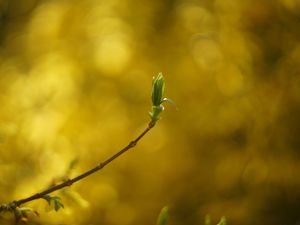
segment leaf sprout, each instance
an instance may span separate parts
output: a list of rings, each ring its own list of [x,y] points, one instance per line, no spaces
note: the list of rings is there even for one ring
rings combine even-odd
[[[158,217],[157,221],[157,225],[166,225],[168,221],[169,214],[168,210],[169,211],[168,207],[166,206],[162,208]]]
[[[64,208],[64,206],[62,202],[61,201],[60,197],[56,196],[48,195],[44,195],[43,198],[44,199],[48,202],[49,205],[54,207],[55,211],[57,211],[62,208]]]
[[[159,73],[158,76],[153,78],[152,87],[152,91],[151,95],[152,99],[152,109],[150,113],[149,111],[149,114],[151,118],[151,123],[154,124],[160,119],[160,115],[164,110],[164,106],[162,105],[164,102],[168,102],[175,106],[175,103],[171,100],[167,98],[164,98],[164,94],[165,84],[164,77],[162,73]]]

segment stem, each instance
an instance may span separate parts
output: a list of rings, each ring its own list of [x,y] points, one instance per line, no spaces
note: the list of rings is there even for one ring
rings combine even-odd
[[[81,180],[100,170],[117,158],[130,149],[136,146],[140,139],[142,139],[146,133],[147,133],[155,126],[155,122],[150,122],[145,130],[135,139],[131,141],[128,145],[112,156],[103,162],[100,163],[95,167],[71,179],[67,179],[67,180],[57,185],[51,187],[39,193],[37,193],[33,195],[26,198],[14,201],[12,203],[0,205],[0,212],[4,210],[8,207],[9,208],[13,209],[25,203],[38,199],[43,198],[44,196],[53,192],[61,189],[67,186],[71,186],[72,184]]]

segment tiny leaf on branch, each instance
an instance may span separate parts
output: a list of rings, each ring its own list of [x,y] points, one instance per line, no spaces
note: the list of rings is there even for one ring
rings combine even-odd
[[[160,212],[159,217],[158,215],[157,225],[166,225],[168,220],[169,215],[168,211],[168,207],[166,205],[165,208],[164,206]]]
[[[152,102],[153,106],[159,106],[162,102],[164,93],[165,85],[164,78],[162,74],[163,73],[159,73],[157,77],[153,79],[152,88]]]
[[[64,206],[62,202],[61,201],[60,197],[56,196],[47,195],[43,196],[43,200],[44,198],[48,203],[49,205],[54,207],[55,211],[57,211],[61,208],[64,208]]]
[[[28,220],[28,218],[30,214],[38,216],[39,215],[38,212],[37,212],[30,208],[26,207],[16,207],[14,210],[14,214],[17,222],[20,221],[27,222]]]
[[[164,78],[162,74],[163,73],[159,73],[157,77],[153,79],[152,86],[152,91],[151,95],[152,99],[152,109],[150,113],[149,111],[149,114],[151,118],[151,123],[154,124],[160,119],[160,114],[164,111],[164,107],[162,104],[162,103],[167,102],[172,103],[170,104],[175,105],[175,103],[171,100],[167,98],[164,98],[164,94],[165,84]]]
[[[226,219],[225,217],[221,217],[220,222],[216,225],[226,225],[227,224]]]

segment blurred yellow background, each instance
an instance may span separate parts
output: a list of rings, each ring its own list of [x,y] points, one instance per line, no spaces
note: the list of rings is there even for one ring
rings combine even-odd
[[[69,188],[55,193],[62,198],[66,208],[58,212],[50,211],[45,200],[40,200],[26,204],[39,212],[41,216],[33,218],[29,224],[113,225],[154,224],[161,208],[167,204],[170,208],[170,225],[204,224],[205,215],[210,215],[214,225],[222,215],[227,218],[229,225],[300,225],[300,136],[300,2],[296,0],[162,0],[0,0],[0,174],[0,202],[4,203],[25,197],[42,190],[65,175],[72,177],[96,165],[123,147],[144,129],[149,119],[148,112],[151,106],[150,95],[152,77],[161,72],[166,76],[166,96],[174,100],[178,107],[178,111],[168,105],[157,126],[132,150],[99,172]],[[0,224],[9,224],[11,219],[8,215],[0,215]],[[75,167],[68,172],[72,160],[77,160]]]

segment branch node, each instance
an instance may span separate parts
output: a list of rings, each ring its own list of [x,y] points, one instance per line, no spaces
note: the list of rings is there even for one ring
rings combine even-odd
[[[130,147],[128,148],[132,148],[136,146],[137,142],[135,141],[131,141],[128,146]]]
[[[65,182],[67,186],[71,186],[73,183],[71,179],[67,179]]]

